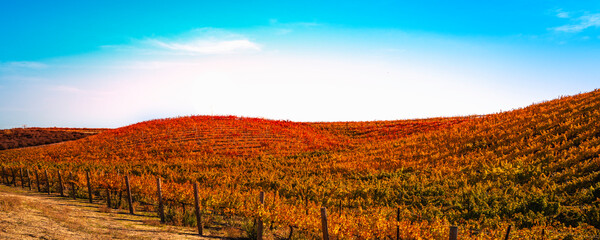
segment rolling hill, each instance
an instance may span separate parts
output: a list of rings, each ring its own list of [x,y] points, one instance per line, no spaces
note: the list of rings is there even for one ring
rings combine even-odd
[[[36,146],[61,142],[75,140],[96,134],[105,130],[106,129],[89,129],[67,128],[14,128],[12,129],[8,129],[0,130],[0,150],[16,148]]]
[[[117,172],[129,174],[138,186],[135,190],[137,200],[151,203],[156,201],[152,184],[156,175],[166,180],[166,197],[175,213],[171,220],[183,222],[185,213],[176,206],[192,203],[190,182],[198,181],[201,187],[202,207],[207,213],[220,216],[260,217],[272,221],[276,228],[296,227],[308,237],[319,235],[318,208],[325,205],[331,213],[332,235],[340,239],[356,238],[363,239],[383,238],[394,234],[396,225],[400,224],[403,235],[411,238],[439,239],[444,237],[449,224],[459,225],[470,238],[490,239],[499,238],[507,225],[516,226],[515,236],[523,238],[538,236],[543,229],[551,237],[585,239],[600,234],[600,90],[561,98],[506,112],[480,116],[393,121],[308,123],[225,116],[193,116],[149,121],[107,131],[78,140],[38,148],[16,149],[0,151],[0,162],[8,168],[33,166],[37,170],[92,171],[101,188],[120,189],[119,183],[112,180]],[[257,214],[255,199],[258,191],[266,191],[269,198],[268,204]],[[400,222],[395,221],[396,209],[400,209]],[[76,177],[73,181],[84,184]]]

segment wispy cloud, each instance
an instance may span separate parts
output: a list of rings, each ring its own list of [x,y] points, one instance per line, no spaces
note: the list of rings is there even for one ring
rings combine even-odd
[[[571,14],[568,12],[567,12],[562,9],[557,9],[556,12],[556,16],[560,18],[570,18]]]
[[[255,52],[261,50],[261,46],[258,44],[246,39],[230,40],[215,40],[197,39],[189,41],[180,42],[166,41],[152,39],[148,41],[149,43],[160,48],[173,51],[177,53],[188,54],[216,55],[219,54],[229,54],[245,52]]]
[[[241,34],[236,33],[221,29],[209,28],[199,28],[171,37],[156,37],[141,39],[134,39],[130,44],[116,45],[107,45],[101,46],[102,49],[112,52],[147,56],[152,55],[214,55],[233,54],[258,52],[262,50],[262,45],[249,39],[249,38]]]
[[[572,24],[569,24],[553,28],[551,29],[557,32],[572,33],[577,33],[581,32],[586,29],[594,27],[600,27],[600,13],[593,14],[587,13],[581,16],[576,18],[572,18],[569,13],[565,12],[559,12],[556,17],[571,19]]]

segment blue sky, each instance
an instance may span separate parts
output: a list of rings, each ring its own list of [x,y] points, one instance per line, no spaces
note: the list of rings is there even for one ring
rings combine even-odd
[[[301,121],[347,121],[401,119],[493,113],[513,109],[556,97],[594,90],[600,81],[600,1],[591,1],[247,1],[3,1],[0,8],[0,129],[22,126],[117,127],[154,118],[211,114],[248,116]]]

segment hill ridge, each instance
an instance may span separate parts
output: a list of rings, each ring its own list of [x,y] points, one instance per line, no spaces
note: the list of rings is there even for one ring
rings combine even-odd
[[[600,235],[600,99],[600,89],[590,92],[561,98],[505,112],[475,117],[347,123],[300,123],[250,118],[197,116],[151,121],[132,125],[68,143],[43,148],[0,151],[0,163],[10,168],[33,166],[36,170],[51,169],[78,172],[92,170],[99,176],[106,176],[102,187],[118,189],[119,184],[112,181],[116,172],[127,173],[139,184],[152,185],[157,175],[163,177],[170,187],[165,198],[175,206],[191,203],[190,182],[199,182],[201,199],[206,199],[205,207],[215,214],[255,218],[253,202],[245,199],[254,199],[258,191],[265,191],[276,200],[264,207],[263,217],[283,225],[296,227],[310,236],[318,236],[317,219],[314,215],[322,205],[332,212],[331,223],[337,237],[368,239],[390,236],[398,223],[392,217],[400,207],[403,232],[407,237],[431,239],[445,238],[440,228],[451,223],[492,232],[483,239],[499,238],[493,233],[509,225],[514,225],[522,238],[532,238],[545,228],[588,236]],[[154,202],[154,190],[137,189],[136,196]],[[482,236],[470,235],[474,239]]]

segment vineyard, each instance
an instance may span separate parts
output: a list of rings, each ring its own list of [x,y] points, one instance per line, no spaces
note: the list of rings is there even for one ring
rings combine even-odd
[[[66,128],[16,128],[10,129],[0,130],[0,150],[35,146],[56,143],[64,141],[76,140],[82,138],[96,134],[103,131],[105,129],[88,129]]]
[[[255,218],[267,224],[267,234],[273,238],[315,239],[321,236],[320,208],[327,208],[329,219],[329,233],[332,239],[395,239],[397,226],[403,239],[447,239],[450,225],[460,226],[462,239],[500,239],[508,226],[513,226],[512,238],[519,239],[600,239],[600,89],[591,92],[552,100],[507,112],[478,116],[389,121],[308,123],[227,116],[194,116],[154,120],[106,131],[74,141],[34,148],[0,150],[0,164],[4,175],[9,176],[19,169],[29,170],[30,178],[41,180],[42,191],[59,191],[57,184],[47,184],[62,171],[66,188],[75,189],[74,194],[85,199],[87,195],[87,172],[93,180],[93,195],[120,204],[124,189],[123,176],[129,176],[132,198],[136,209],[158,211],[157,178],[161,179],[166,221],[172,224],[197,225],[191,209],[194,205],[193,184],[198,183],[198,192],[204,225],[238,225],[242,228],[250,228]],[[258,198],[260,192],[265,192],[265,203],[260,205]]]

